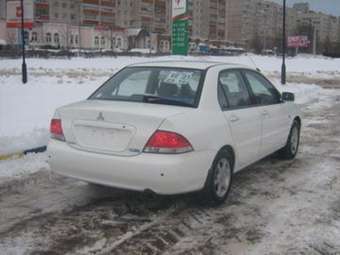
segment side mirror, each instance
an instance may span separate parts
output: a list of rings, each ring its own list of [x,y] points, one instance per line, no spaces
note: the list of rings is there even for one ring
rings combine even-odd
[[[295,95],[293,93],[287,92],[283,92],[282,95],[282,100],[288,102],[294,102],[295,100]]]

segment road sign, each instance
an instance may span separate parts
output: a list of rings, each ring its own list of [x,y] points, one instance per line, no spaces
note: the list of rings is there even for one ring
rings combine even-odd
[[[186,14],[187,10],[187,0],[172,0],[172,18],[175,19],[175,18],[184,14]]]
[[[34,5],[35,20],[42,21],[48,21],[49,19],[49,5],[48,0],[35,0]]]
[[[186,18],[187,12],[187,0],[172,0],[172,16],[173,20],[172,31],[172,54],[179,55],[187,55],[189,47],[189,31],[188,33],[189,21],[187,17]]]
[[[21,28],[21,14],[22,10],[21,9],[21,5],[20,1],[8,1],[7,4],[7,28]],[[28,29],[32,29],[33,25],[33,19],[34,7],[33,0],[24,0],[24,28]]]
[[[188,26],[188,21],[186,20],[177,20],[173,22],[172,37],[172,53],[176,55],[186,55],[188,51],[189,45]]]
[[[308,48],[310,45],[310,41],[309,41],[307,36],[289,36],[288,39],[288,47],[293,48]]]

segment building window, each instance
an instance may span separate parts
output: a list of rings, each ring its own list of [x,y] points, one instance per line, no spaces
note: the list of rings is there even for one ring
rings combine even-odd
[[[75,40],[74,40],[76,45],[78,45],[79,38],[78,35],[75,35]]]
[[[103,37],[101,37],[101,45],[104,46],[105,44],[105,38]]]
[[[51,43],[51,33],[47,33],[46,36],[46,41],[47,43]]]
[[[70,44],[73,44],[74,42],[74,37],[72,33],[70,36]]]
[[[55,18],[58,18],[59,16],[58,12],[57,14],[56,12],[54,15]]]
[[[99,37],[97,36],[95,36],[94,41],[95,46],[98,47],[99,45]]]
[[[63,2],[62,4],[62,8],[67,8],[67,3]]]
[[[115,48],[116,46],[116,39],[114,36],[112,39],[112,47]]]
[[[59,34],[57,33],[55,33],[53,37],[54,42],[55,44],[59,44]]]
[[[31,39],[32,42],[37,42],[37,32],[32,32]]]
[[[123,39],[119,38],[117,40],[117,47],[115,48],[121,48],[122,46],[122,40]]]
[[[71,20],[75,20],[75,14],[71,14],[70,16]]]

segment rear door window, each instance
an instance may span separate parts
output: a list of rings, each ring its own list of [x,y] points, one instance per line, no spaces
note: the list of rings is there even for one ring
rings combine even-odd
[[[251,105],[251,101],[249,93],[241,75],[241,73],[237,70],[225,70],[227,71],[222,71],[219,76],[219,86],[223,89],[221,89],[220,93],[223,92],[226,98],[228,108],[242,108]],[[220,97],[220,102],[224,103],[223,102]]]

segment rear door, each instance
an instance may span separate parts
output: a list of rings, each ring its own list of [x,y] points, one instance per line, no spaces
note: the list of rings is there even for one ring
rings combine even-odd
[[[249,70],[243,70],[243,72],[245,79],[249,86],[250,92],[254,98],[258,109],[261,115],[262,123],[262,139],[260,152],[261,156],[265,156],[274,152],[284,146],[286,142],[290,128],[289,126],[291,122],[288,110],[286,104],[282,102],[280,93],[278,91],[265,77],[257,72]]]
[[[234,143],[235,144],[238,161],[238,169],[242,168],[247,165],[252,163],[258,159],[261,140],[261,118],[257,108],[253,107],[250,95],[243,79],[240,71],[235,69],[231,70],[229,69],[220,72],[218,80],[218,87],[219,101],[226,119],[231,130]]]

